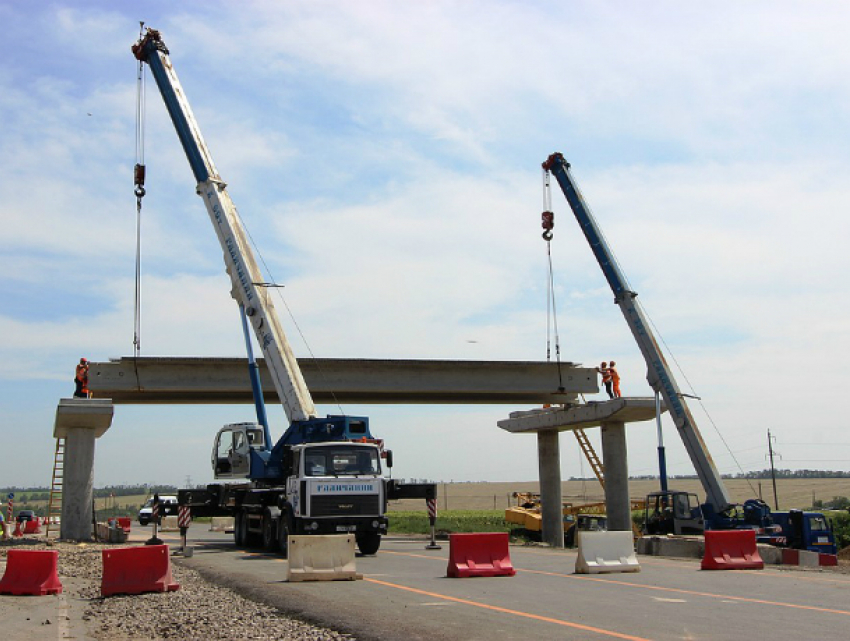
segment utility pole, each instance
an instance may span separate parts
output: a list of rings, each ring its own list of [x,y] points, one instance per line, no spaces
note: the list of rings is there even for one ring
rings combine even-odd
[[[768,428],[768,440],[770,463],[771,475],[772,479],[774,496],[775,510],[779,510],[776,481],[775,471],[774,464],[774,453],[772,447],[772,437]]]

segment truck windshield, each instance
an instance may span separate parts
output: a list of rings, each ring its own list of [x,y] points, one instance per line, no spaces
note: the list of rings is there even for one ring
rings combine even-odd
[[[829,529],[826,521],[824,517],[820,516],[811,516],[809,520],[810,528],[811,531],[828,531]]]
[[[377,450],[372,448],[345,446],[307,448],[304,455],[305,465],[305,475],[310,476],[376,475],[380,473],[380,465]]]

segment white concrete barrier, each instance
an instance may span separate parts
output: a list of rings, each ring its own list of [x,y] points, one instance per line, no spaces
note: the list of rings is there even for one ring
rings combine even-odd
[[[178,522],[178,517],[175,515],[171,515],[169,516],[164,516],[161,520],[161,524],[159,529],[162,531],[179,531]]]
[[[288,540],[288,561],[287,580],[291,582],[331,580],[351,580],[362,579],[362,575],[357,574],[355,563],[355,537],[351,535],[304,535],[300,536],[290,536]]]
[[[613,573],[618,572],[637,572],[641,570],[635,554],[632,531],[580,531],[578,538],[578,556],[576,562],[575,572],[579,574]]]
[[[234,517],[212,517],[210,524],[210,531],[232,531],[234,528]]]

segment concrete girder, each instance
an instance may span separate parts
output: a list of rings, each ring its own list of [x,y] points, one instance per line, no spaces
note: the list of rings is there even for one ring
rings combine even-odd
[[[507,361],[333,359],[298,359],[315,403],[375,404],[451,404],[556,404],[577,402],[578,394],[598,393],[597,370],[566,363],[558,364],[549,362]],[[249,403],[253,401],[247,370],[247,360],[242,358],[220,358],[124,357],[107,362],[89,363],[89,388],[95,398],[110,398],[114,404],[139,404]],[[279,402],[263,359],[258,359],[265,401],[272,403]]]

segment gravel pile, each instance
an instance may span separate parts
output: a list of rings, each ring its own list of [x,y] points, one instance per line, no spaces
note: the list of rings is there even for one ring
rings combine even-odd
[[[68,599],[80,598],[87,602],[82,617],[93,638],[113,641],[170,639],[216,641],[246,640],[351,641],[355,637],[311,625],[288,617],[271,607],[248,600],[228,589],[208,582],[194,570],[172,563],[172,575],[181,588],[174,592],[100,597],[100,584],[102,573],[102,550],[116,546],[55,543],[48,547],[43,543],[9,541],[0,545],[0,558],[12,546],[24,549],[54,549],[59,551],[59,579],[75,579],[64,583],[64,593]]]

